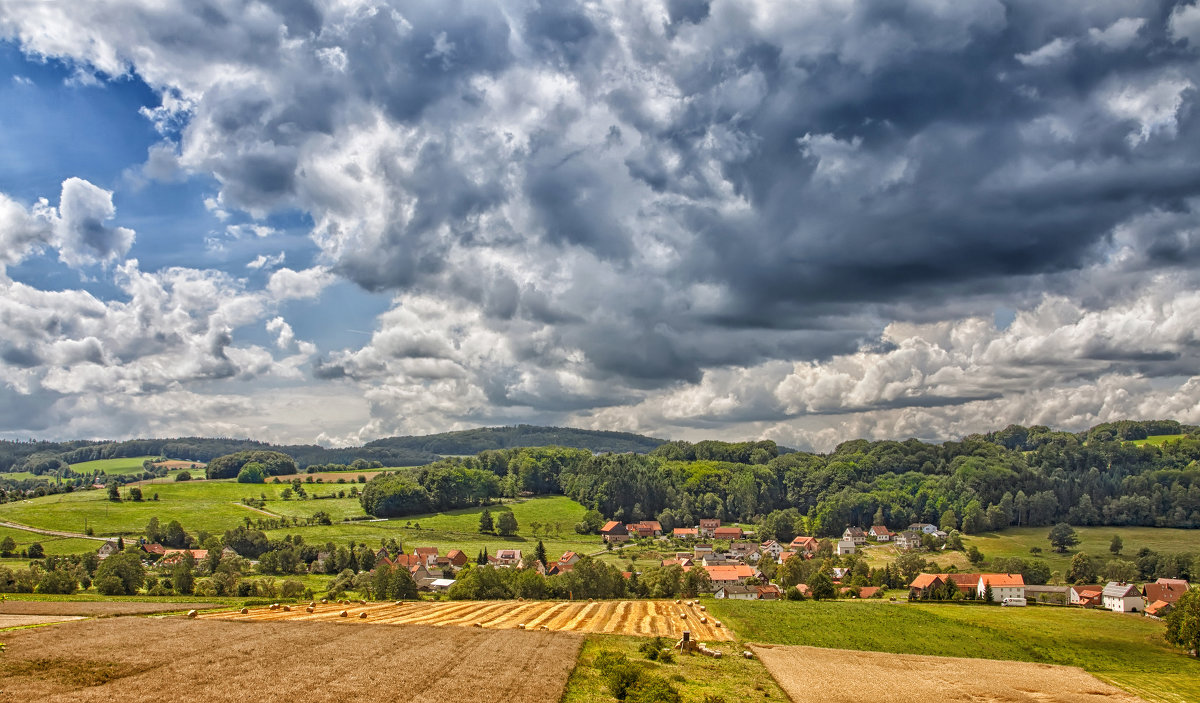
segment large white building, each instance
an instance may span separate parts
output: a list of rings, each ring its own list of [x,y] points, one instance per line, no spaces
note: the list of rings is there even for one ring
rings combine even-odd
[[[1114,612],[1143,612],[1145,604],[1139,589],[1135,585],[1116,582],[1109,582],[1103,590],[1102,595],[1103,607]]]
[[[1006,598],[1025,598],[1025,586],[1022,574],[981,574],[977,586],[977,598],[983,598],[989,585],[991,589],[991,601],[996,602],[1001,602]]]

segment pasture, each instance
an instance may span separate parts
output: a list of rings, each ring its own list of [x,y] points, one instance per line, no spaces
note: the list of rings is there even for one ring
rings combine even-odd
[[[0,526],[0,541],[7,537],[11,537],[16,544],[16,552],[28,549],[29,545],[35,542],[41,544],[46,555],[59,555],[78,554],[96,551],[103,543],[99,541],[77,538],[67,538],[35,533],[23,530]]]
[[[1166,703],[1200,700],[1200,662],[1169,647],[1163,637],[1164,623],[1137,616],[1066,608],[1036,607],[1017,609],[982,606],[915,604],[863,601],[758,603],[751,601],[712,600],[708,608],[742,638],[752,642],[924,655],[996,659],[1080,667],[1108,682],[1149,699]]]
[[[1156,446],[1161,446],[1167,442],[1180,440],[1187,436],[1180,434],[1178,435],[1151,435],[1144,439],[1136,440],[1131,440],[1131,443],[1137,446],[1151,445]]]
[[[466,628],[380,627],[349,628],[332,623],[247,623],[202,619],[125,617],[72,622],[4,633],[7,650],[0,658],[0,703],[57,700],[117,700],[138,703],[156,703],[166,697],[179,703],[237,702],[270,698],[326,703],[397,696],[404,699],[447,700],[468,692],[473,702],[559,701],[583,639],[570,633],[503,631]]]
[[[216,612],[200,615],[205,618],[261,622],[330,622],[354,625],[412,625],[479,627],[485,629],[523,629],[662,637],[677,639],[688,629],[693,638],[702,641],[730,641],[734,636],[697,605],[667,601],[507,601],[379,602],[316,603],[311,614],[303,606],[292,606],[290,611],[260,607],[249,609],[247,614],[232,612]]]
[[[144,462],[157,460],[158,456],[141,456],[135,457],[105,459],[83,462],[70,465],[71,470],[80,474],[89,475],[99,471],[109,475],[119,475],[140,474],[145,470],[143,466]]]

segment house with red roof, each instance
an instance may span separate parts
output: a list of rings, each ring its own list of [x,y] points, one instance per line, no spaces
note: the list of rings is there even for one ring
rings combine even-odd
[[[817,538],[809,536],[805,536],[801,535],[794,538],[789,545],[789,549],[797,552],[807,557],[812,556],[818,550],[819,544]]]
[[[698,528],[700,536],[707,538],[713,538],[715,534],[715,530],[721,526],[721,521],[718,519],[700,519]]]
[[[622,542],[627,541],[630,537],[627,527],[623,524],[617,521],[609,521],[601,528],[600,533],[605,542]]]
[[[919,573],[910,584],[909,589],[910,589],[909,598],[915,600],[927,598],[935,592],[943,588],[945,582],[940,574]]]
[[[991,601],[996,602],[1001,602],[1006,598],[1025,598],[1024,590],[1025,584],[1022,574],[1009,574],[981,574],[977,586],[977,597],[983,599],[989,586],[991,590]]]
[[[679,539],[689,539],[693,540],[698,539],[698,528],[674,528],[672,532],[672,537]]]
[[[756,577],[760,574],[753,568],[744,564],[709,566],[703,567],[708,574],[714,587],[737,585],[744,586],[747,579]]]
[[[713,536],[715,539],[726,540],[737,540],[742,538],[743,534],[743,530],[739,527],[735,526],[729,527],[718,527],[713,530]]]
[[[880,542],[891,541],[893,534],[886,526],[880,526],[872,526],[868,532],[869,536]]]
[[[456,568],[461,568],[467,564],[470,558],[462,551],[458,549],[451,549],[446,556],[450,565]]]
[[[1169,614],[1174,607],[1172,603],[1162,600],[1157,600],[1146,606],[1143,614],[1154,617],[1164,617]]]
[[[1187,581],[1180,579],[1166,579],[1160,578],[1154,582],[1145,584],[1142,588],[1141,592],[1146,601],[1150,603],[1160,600],[1173,605],[1188,589],[1189,585]]]
[[[159,565],[164,566],[176,564],[184,560],[186,554],[190,554],[197,562],[205,558],[208,554],[208,550],[169,549],[171,550],[165,550],[165,556],[160,560]]]
[[[439,552],[437,547],[419,547],[413,550],[413,554],[426,565],[435,565]]]

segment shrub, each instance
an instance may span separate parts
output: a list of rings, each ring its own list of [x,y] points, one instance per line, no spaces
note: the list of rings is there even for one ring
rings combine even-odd
[[[237,483],[263,483],[266,475],[263,465],[257,462],[249,462],[242,467],[237,475]]]
[[[282,584],[280,589],[281,597],[288,599],[294,599],[299,597],[305,592],[305,586],[301,581],[294,579],[286,579]]]
[[[176,475],[174,480],[178,482],[183,481],[188,481],[192,480],[192,474],[188,471],[182,471]]]
[[[642,673],[627,690],[624,700],[628,703],[680,703],[681,697],[677,689],[662,677]]]

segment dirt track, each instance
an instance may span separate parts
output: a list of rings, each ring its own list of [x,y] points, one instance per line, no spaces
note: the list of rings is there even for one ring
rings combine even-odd
[[[937,702],[1008,703],[1146,703],[1141,699],[1102,682],[1079,668],[1040,664],[979,659],[905,655],[796,646],[752,645],[753,650],[794,703],[922,703]]]
[[[702,641],[727,641],[734,639],[727,627],[717,627],[711,616],[695,607],[668,601],[600,601],[596,602],[514,601],[452,601],[431,603],[379,603],[340,605],[318,603],[314,613],[306,613],[304,605],[292,606],[290,612],[263,607],[252,609],[245,615],[234,612],[205,613],[201,618],[265,621],[309,622],[320,621],[348,624],[417,624],[439,626],[449,625],[472,627],[477,623],[484,629],[514,629],[523,623],[527,629],[561,631],[651,636],[680,637],[683,630],[690,630],[694,639]],[[348,617],[339,616],[344,609]],[[365,612],[367,619],[358,617]],[[687,620],[679,616],[687,613]]]
[[[474,703],[559,700],[583,639],[573,634],[422,627],[346,628],[330,623],[257,623],[175,618],[121,618],[82,621],[5,633],[6,653],[0,656],[0,703],[91,701],[242,703],[287,700],[321,703],[386,700],[444,701],[465,697]]]
[[[166,612],[219,607],[218,605],[200,602],[190,603],[99,601],[27,601],[8,600],[0,602],[0,614],[51,616],[99,616],[140,615]]]

